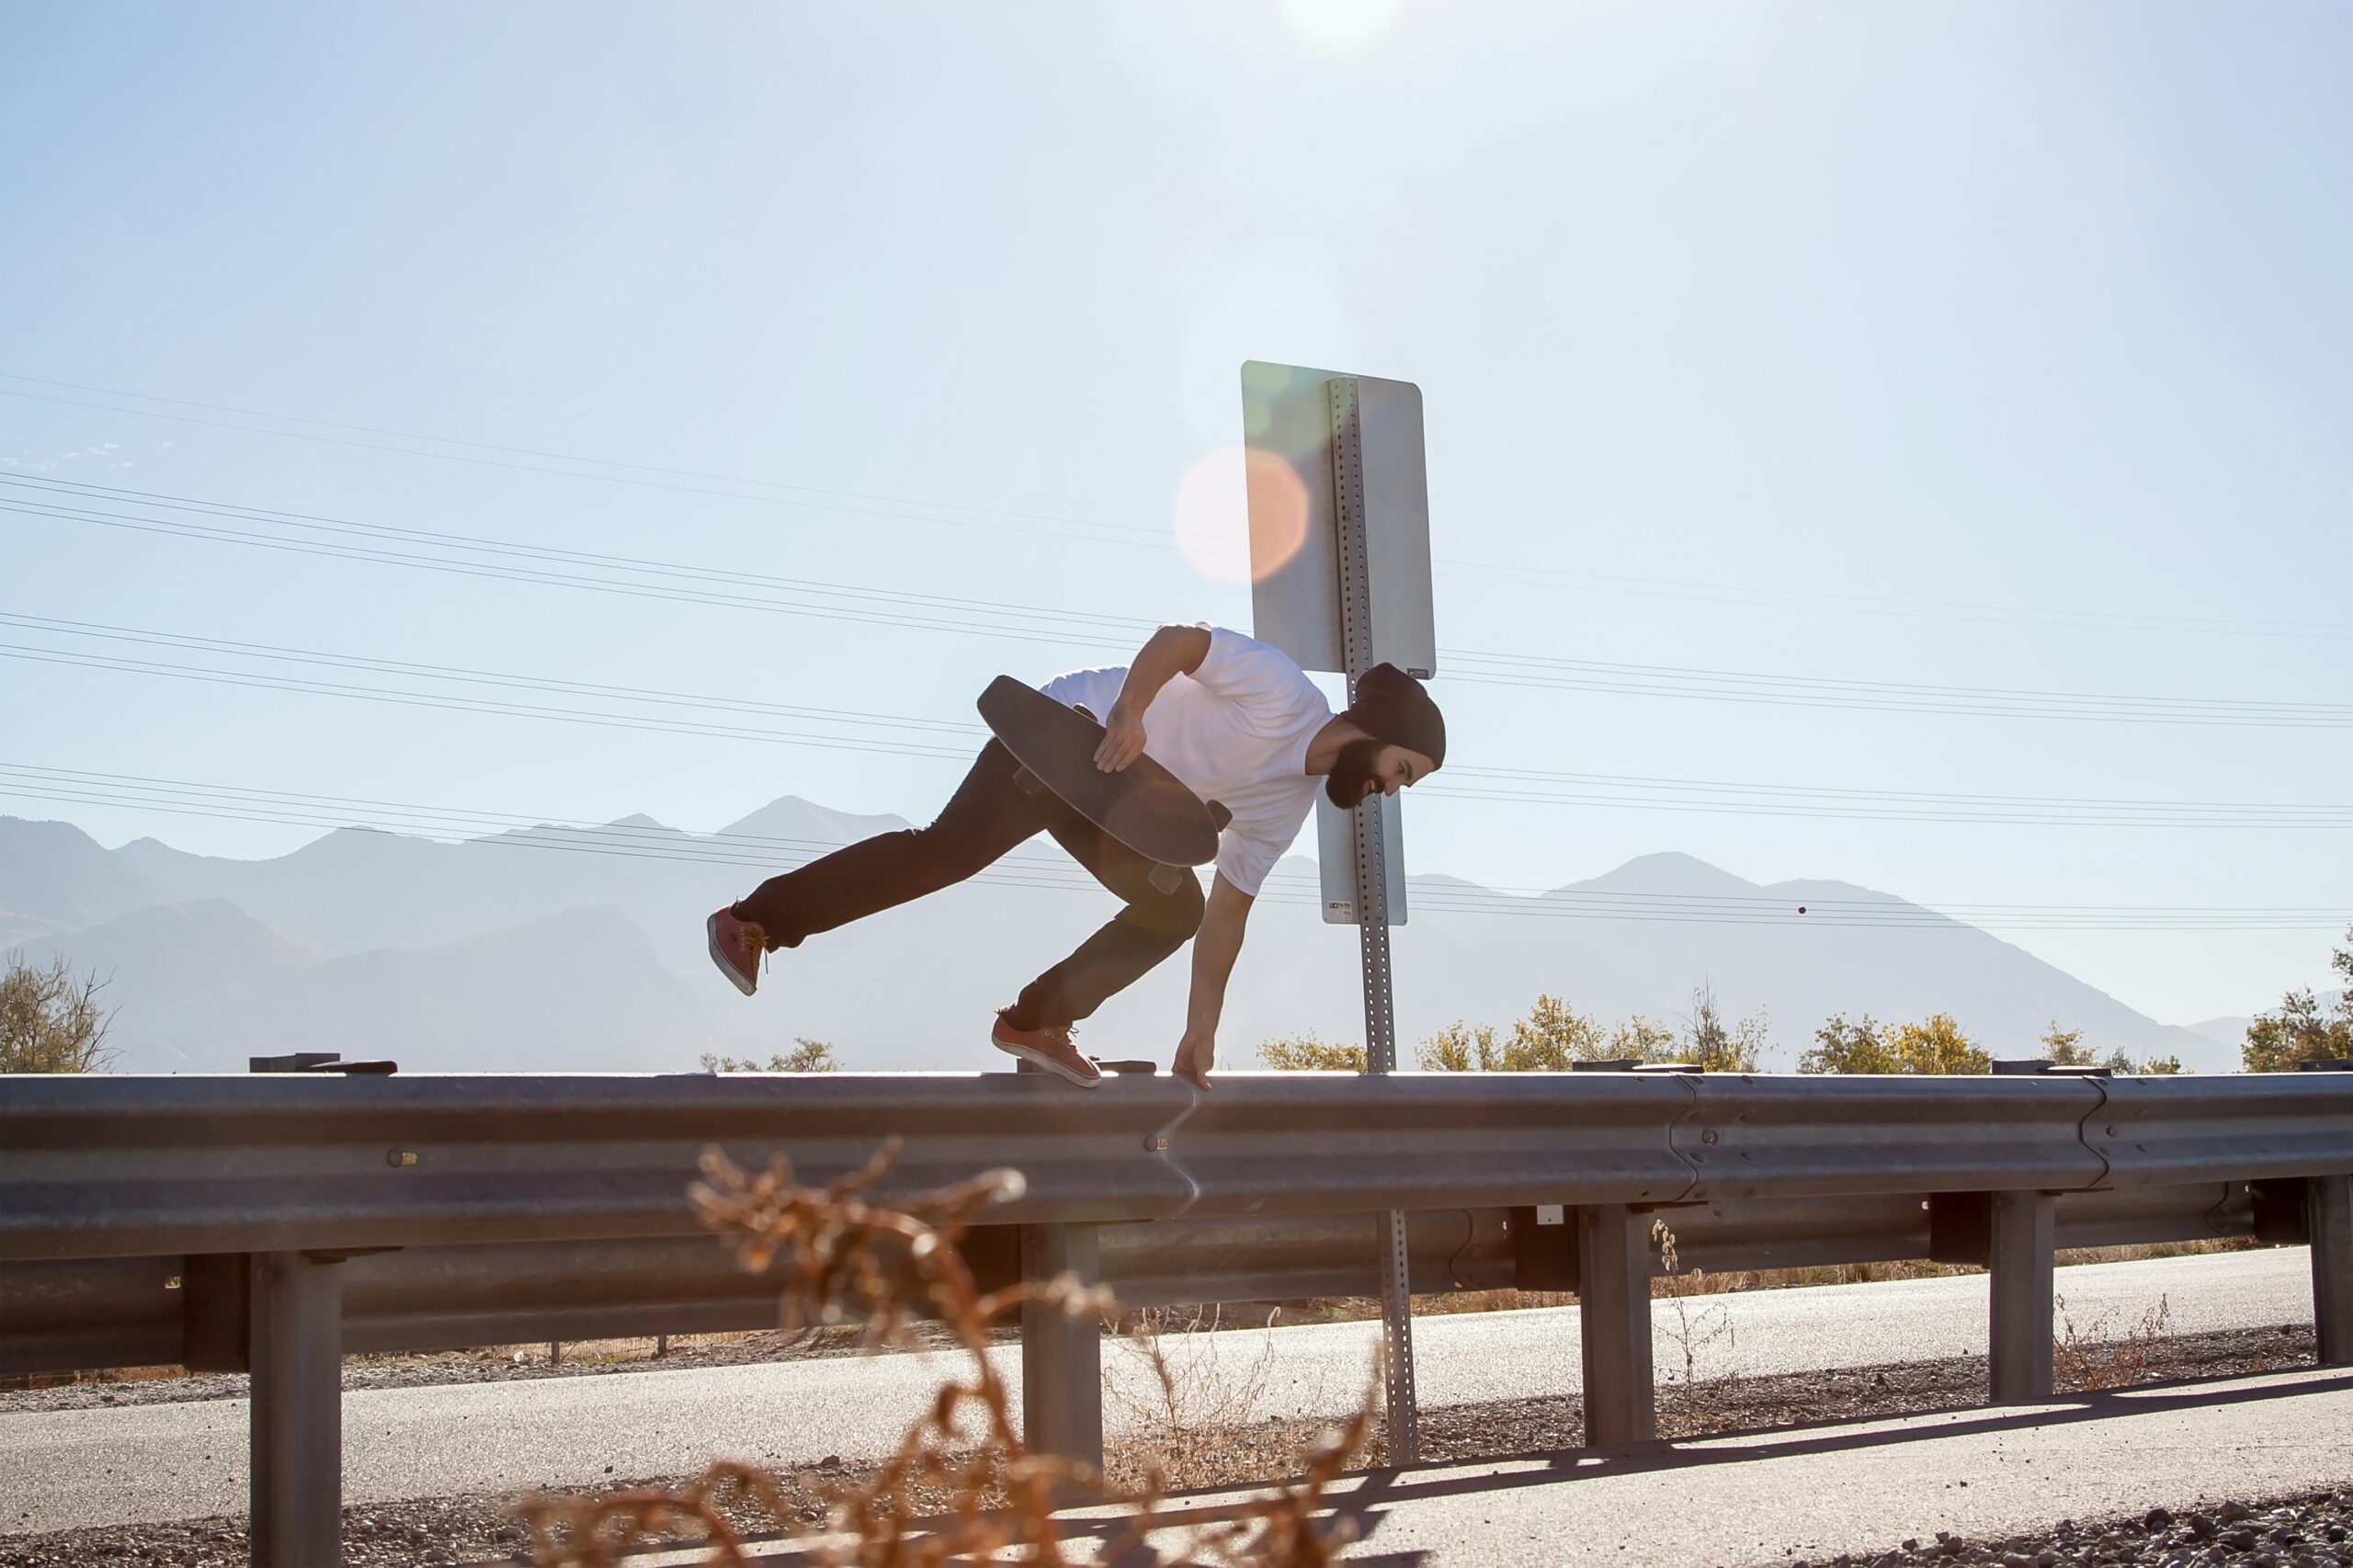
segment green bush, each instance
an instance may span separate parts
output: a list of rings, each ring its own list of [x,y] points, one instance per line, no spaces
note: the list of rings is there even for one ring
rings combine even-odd
[[[46,969],[32,968],[19,954],[10,954],[5,975],[0,975],[0,1074],[76,1074],[96,1071],[110,1062],[113,1054],[105,1043],[113,1016],[97,1002],[104,984],[93,975],[77,978],[67,960],[61,954]]]

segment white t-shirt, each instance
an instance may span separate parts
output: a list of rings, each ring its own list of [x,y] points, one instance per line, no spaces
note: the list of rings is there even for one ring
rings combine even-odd
[[[1146,752],[1205,801],[1221,801],[1233,814],[1221,838],[1216,869],[1235,889],[1256,897],[1267,874],[1290,845],[1312,807],[1321,780],[1304,772],[1309,743],[1333,715],[1325,698],[1290,656],[1270,645],[1227,629],[1210,627],[1211,647],[1197,672],[1171,678],[1142,716]],[[1107,719],[1129,673],[1125,666],[1074,671],[1056,676],[1040,689],[1066,706],[1085,706],[1100,720]]]

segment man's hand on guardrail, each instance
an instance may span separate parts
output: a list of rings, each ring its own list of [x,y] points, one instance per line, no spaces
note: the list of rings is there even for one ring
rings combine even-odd
[[[1213,1034],[1188,1031],[1181,1040],[1172,1066],[1173,1074],[1189,1080],[1198,1087],[1205,1091],[1211,1087],[1207,1074],[1215,1062],[1215,1041]]]

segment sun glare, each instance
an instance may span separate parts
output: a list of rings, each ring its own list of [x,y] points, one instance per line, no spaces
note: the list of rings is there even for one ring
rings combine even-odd
[[[1282,0],[1280,10],[1285,23],[1302,42],[1316,50],[1338,53],[1361,48],[1374,40],[1392,25],[1403,8],[1403,0]]]
[[[1173,518],[1176,543],[1193,567],[1206,578],[1238,584],[1278,569],[1298,552],[1305,540],[1308,506],[1307,490],[1291,466],[1276,454],[1222,446],[1206,453],[1188,469],[1177,485]]]

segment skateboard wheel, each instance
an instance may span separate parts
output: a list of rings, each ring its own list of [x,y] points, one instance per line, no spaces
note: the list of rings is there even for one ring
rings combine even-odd
[[[1149,875],[1150,883],[1164,895],[1176,893],[1184,877],[1188,874],[1186,869],[1165,864],[1154,865]]]
[[[1017,770],[1013,782],[1024,794],[1035,796],[1044,788],[1043,782],[1026,767]]]

